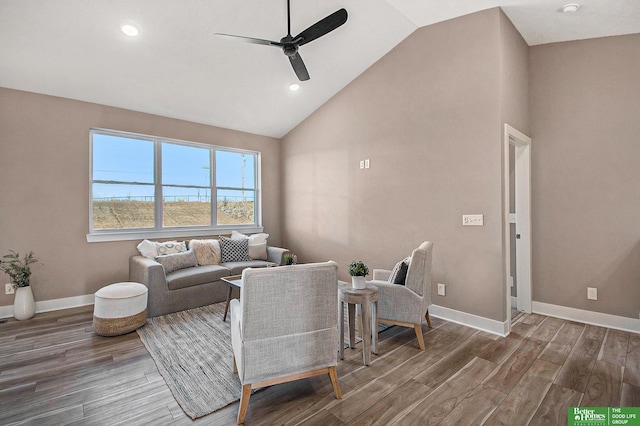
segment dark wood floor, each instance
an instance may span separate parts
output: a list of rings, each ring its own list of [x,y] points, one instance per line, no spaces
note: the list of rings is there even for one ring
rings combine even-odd
[[[361,364],[361,351],[347,349],[337,368],[344,399],[335,400],[328,378],[319,377],[276,386],[260,391],[251,397],[246,423],[252,425],[298,424],[313,425],[402,425],[461,424],[513,425],[566,424],[568,406],[640,406],[640,335],[535,315],[522,315],[514,326],[511,336],[503,338],[433,318],[433,329],[423,328],[427,350],[419,351],[413,330],[393,327],[380,334],[379,353],[368,368]],[[235,425],[238,403],[193,422],[182,412],[136,333],[110,338],[96,336],[92,330],[92,311],[89,307],[39,314],[31,320],[20,322],[12,320],[0,325],[0,424],[89,424],[94,425],[135,424],[172,425],[176,424]]]

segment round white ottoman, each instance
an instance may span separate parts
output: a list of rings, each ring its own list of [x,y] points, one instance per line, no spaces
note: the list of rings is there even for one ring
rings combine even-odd
[[[109,285],[100,289],[95,294],[93,321],[93,325],[95,333],[102,336],[115,336],[128,333],[137,329],[146,323],[148,290],[146,286],[142,284],[133,282],[122,282]]]

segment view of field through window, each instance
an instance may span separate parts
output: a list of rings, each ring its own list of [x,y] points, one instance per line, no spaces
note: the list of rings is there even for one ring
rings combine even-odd
[[[98,230],[109,229],[154,228],[154,201],[119,200],[115,199],[109,200],[93,199],[93,228]],[[196,201],[168,201],[164,200],[163,222],[165,227],[188,226],[203,226],[210,225],[211,219],[210,202]],[[223,199],[217,202],[217,221],[219,225],[244,224],[254,224],[254,201],[230,201]]]
[[[92,136],[92,230],[105,230],[155,228],[158,221],[160,228],[171,227],[212,226],[212,217],[217,221],[213,225],[256,224],[255,198],[257,181],[255,175],[257,153],[234,151],[185,142],[175,143],[162,140],[112,132],[93,131]],[[162,194],[162,202],[156,206],[156,194]],[[212,180],[212,167],[215,172]]]

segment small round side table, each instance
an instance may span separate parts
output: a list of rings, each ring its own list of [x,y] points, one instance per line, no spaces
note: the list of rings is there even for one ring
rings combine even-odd
[[[339,282],[339,301],[338,305],[339,309],[339,334],[340,338],[339,347],[339,351],[340,359],[344,359],[344,304],[346,303],[348,308],[349,344],[352,349],[355,345],[355,305],[360,304],[362,314],[361,329],[363,341],[363,359],[364,365],[370,365],[371,352],[377,354],[378,329],[377,324],[378,288],[372,285],[368,285],[363,289],[355,289],[349,284],[343,282]]]

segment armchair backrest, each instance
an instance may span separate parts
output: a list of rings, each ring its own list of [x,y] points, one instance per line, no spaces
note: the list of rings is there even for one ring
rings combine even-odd
[[[320,330],[337,329],[337,264],[331,261],[322,263],[306,264],[268,268],[249,268],[244,270],[240,301],[242,312],[241,332],[243,341],[261,340],[288,335],[296,335]]]
[[[405,286],[424,298],[428,305],[431,299],[431,273],[432,261],[433,243],[426,241],[413,251],[405,282]]]

